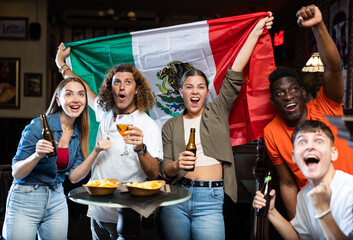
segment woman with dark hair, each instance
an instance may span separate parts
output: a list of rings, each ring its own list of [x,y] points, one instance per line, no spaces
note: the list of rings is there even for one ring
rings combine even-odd
[[[3,230],[4,239],[35,239],[37,233],[39,239],[67,239],[68,223],[68,210],[62,184],[65,179],[65,174],[68,173],[68,177],[72,183],[76,183],[87,175],[96,157],[100,151],[110,148],[109,138],[98,142],[92,153],[88,156],[88,139],[89,125],[86,88],[82,81],[76,78],[68,78],[61,81],[56,89],[47,112],[48,123],[53,132],[58,151],[57,156],[49,157],[45,154],[53,152],[54,148],[51,142],[42,139],[42,124],[40,118],[34,118],[24,130],[15,156],[12,161],[12,173],[14,180],[8,195],[5,219]]]
[[[223,214],[223,201],[225,192],[235,203],[237,199],[237,187],[233,154],[229,134],[228,116],[233,104],[239,93],[243,82],[243,71],[264,28],[271,28],[273,18],[270,13],[269,17],[260,20],[254,28],[238,54],[232,66],[228,70],[219,93],[213,102],[205,104],[209,93],[207,76],[201,71],[196,69],[190,70],[184,74],[182,87],[179,91],[185,103],[185,109],[183,113],[167,121],[162,128],[164,159],[161,163],[161,175],[172,183],[190,191],[192,197],[188,201],[175,205],[163,207],[161,211],[161,221],[166,239],[183,240],[195,239],[210,240],[216,239],[220,240],[225,239],[225,232]],[[190,151],[185,151],[185,147],[189,138],[190,127],[195,129],[196,156]],[[193,171],[188,171],[193,168]]]

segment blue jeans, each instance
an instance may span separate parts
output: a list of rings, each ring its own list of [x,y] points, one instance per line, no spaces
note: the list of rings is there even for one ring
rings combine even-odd
[[[188,187],[181,185],[180,186],[190,191],[192,197],[187,201],[179,204],[163,207],[161,209],[160,218],[166,240],[221,240],[225,239],[225,232],[223,214],[224,187]]]
[[[98,220],[91,218],[91,225],[92,239],[95,240],[114,240],[118,239],[119,236],[117,232],[117,225],[116,223],[112,223],[102,222]],[[112,212],[114,210],[116,210],[112,208]]]
[[[31,185],[25,185],[13,184],[10,189],[7,201],[6,214],[3,229],[3,235],[6,240],[35,240],[38,232],[38,239],[43,240],[60,240],[67,239],[68,223],[68,208],[62,185],[58,184],[53,190],[47,186]]]

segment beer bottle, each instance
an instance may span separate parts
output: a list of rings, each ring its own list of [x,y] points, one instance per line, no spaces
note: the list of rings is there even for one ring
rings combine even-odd
[[[268,171],[267,174],[266,179],[265,177],[264,183],[262,187],[261,192],[266,200],[266,206],[261,208],[262,209],[257,209],[256,214],[257,216],[261,216],[266,217],[268,213],[269,209],[270,202],[271,198],[270,194],[269,194],[272,188],[271,183],[272,185],[272,176],[270,171]]]
[[[195,128],[191,128],[190,131],[190,135],[188,144],[186,146],[186,150],[189,151],[193,152],[194,154],[194,156],[196,156],[196,152],[195,137]],[[194,171],[195,167],[195,166],[191,169],[184,169],[187,171]]]
[[[43,139],[47,140],[47,141],[51,142],[54,148],[54,151],[50,153],[47,153],[48,158],[49,157],[52,157],[57,156],[57,151],[56,144],[55,140],[54,135],[48,124],[47,119],[45,114],[41,114],[42,125],[43,127],[42,131],[42,135]]]

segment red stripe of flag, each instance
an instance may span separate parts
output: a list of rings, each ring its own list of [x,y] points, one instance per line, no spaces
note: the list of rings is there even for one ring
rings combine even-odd
[[[271,121],[274,116],[275,112],[270,102],[270,95],[268,77],[269,73],[274,70],[275,66],[271,40],[269,33],[267,32],[260,37],[251,57],[250,62],[244,70],[244,84],[239,95],[234,104],[229,117],[230,131],[231,140],[233,146],[243,144],[261,137],[263,137],[263,130],[267,123]],[[263,17],[267,16],[267,13],[263,12],[226,18],[211,20],[207,21],[209,28],[209,40],[215,63],[217,72],[214,81],[214,86],[217,93],[219,92],[222,82],[227,70],[232,64],[234,60],[256,23]]]

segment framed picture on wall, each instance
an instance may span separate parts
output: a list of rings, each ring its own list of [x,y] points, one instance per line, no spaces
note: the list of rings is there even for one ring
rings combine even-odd
[[[0,39],[24,40],[28,38],[28,18],[20,18],[4,17],[0,17]]]
[[[87,37],[86,36],[85,28],[81,27],[83,28],[73,28],[72,31],[72,41],[78,41],[83,40]]]
[[[9,108],[16,109],[20,108],[20,58],[0,58],[0,108]]]
[[[25,73],[24,77],[25,83],[24,92],[24,96],[39,97],[43,96],[42,95],[42,74],[38,73]]]

